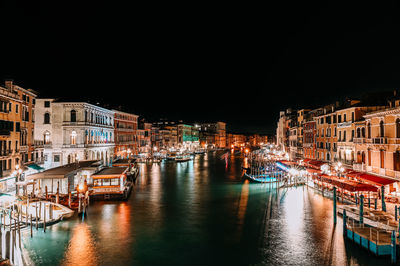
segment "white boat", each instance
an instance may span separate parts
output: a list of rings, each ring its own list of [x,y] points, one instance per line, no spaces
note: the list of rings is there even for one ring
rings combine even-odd
[[[45,209],[49,210],[48,209],[52,204],[52,210],[53,214],[52,215],[54,220],[56,220],[61,219],[61,220],[69,218],[73,216],[75,212],[67,207],[57,203],[46,201],[39,201],[35,202],[31,202],[29,205],[29,209],[28,213],[32,213],[32,214],[36,212],[36,204],[39,211],[41,208],[43,213]],[[47,215],[48,211],[46,214]]]
[[[175,157],[175,161],[178,162],[186,162],[191,160],[192,159],[190,155],[191,154],[181,154],[179,155],[178,155]]]

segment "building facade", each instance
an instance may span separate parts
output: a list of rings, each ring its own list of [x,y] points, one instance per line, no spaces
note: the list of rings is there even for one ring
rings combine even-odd
[[[117,157],[126,157],[132,155],[137,155],[138,153],[137,135],[138,123],[138,115],[128,113],[116,110],[113,110],[114,114],[114,119],[115,141],[115,146],[114,155]]]
[[[37,143],[43,142],[45,160],[44,161],[45,168],[51,168],[82,160],[102,160],[105,165],[111,164],[114,153],[115,146],[114,137],[114,112],[98,106],[83,102],[60,102],[53,99],[37,99],[35,118],[35,132],[34,137]]]

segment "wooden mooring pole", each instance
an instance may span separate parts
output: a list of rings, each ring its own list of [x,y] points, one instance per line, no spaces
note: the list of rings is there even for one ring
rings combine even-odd
[[[346,224],[347,220],[346,222],[347,218],[346,213],[346,209],[343,209],[343,236],[346,236],[347,232],[347,226]]]
[[[381,193],[382,207],[382,211],[386,212],[386,207],[384,195],[384,186],[381,186]]]
[[[391,234],[391,261],[393,264],[396,263],[396,234],[395,230],[393,230]]]
[[[359,212],[360,224],[363,224],[363,213],[364,201],[364,197],[362,194],[360,197],[360,208]]]
[[[337,218],[336,205],[336,187],[334,187],[333,190],[333,208],[334,224],[338,223],[337,222]]]

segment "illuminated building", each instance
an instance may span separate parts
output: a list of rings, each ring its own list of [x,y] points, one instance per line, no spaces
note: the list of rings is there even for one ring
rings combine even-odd
[[[96,105],[83,102],[69,102],[57,101],[54,99],[37,99],[35,118],[35,131],[34,138],[37,143],[42,142],[44,149],[45,159],[44,164],[45,168],[51,168],[82,160],[102,160],[105,165],[109,164],[112,160],[114,153],[114,112]]]
[[[362,128],[358,123],[364,119],[363,117],[366,113],[374,111],[383,107],[371,107],[353,106],[351,107],[342,109],[337,111],[337,129],[338,133],[337,146],[337,161],[340,161],[343,165],[347,165],[348,167],[352,167],[354,163],[357,163],[355,142],[354,139],[357,138],[356,131],[360,127],[358,136],[362,137]],[[351,105],[360,105],[356,102]],[[359,142],[360,138],[355,141]]]
[[[115,143],[115,150],[114,152],[115,156],[126,157],[128,156],[128,152],[131,152],[131,155],[134,155],[138,153],[137,135],[138,121],[138,115],[128,113],[116,110],[113,110],[114,114]]]
[[[34,128],[34,112],[36,97],[36,93],[32,90],[23,88],[14,84],[12,80],[7,80],[4,87],[0,87],[0,174],[0,178],[11,176],[13,171],[22,164],[27,165],[31,165],[36,159],[41,159],[41,153],[36,153],[32,136]],[[5,182],[0,182],[0,190],[4,192],[7,188]]]
[[[194,151],[198,148],[200,143],[199,140],[199,131],[197,127],[191,125],[185,124],[180,124],[178,125],[177,126],[177,132],[178,142],[179,148],[184,149],[182,150]]]
[[[222,122],[218,122],[214,123],[202,123],[197,126],[199,130],[200,145],[203,147],[210,148],[225,148],[227,144],[226,127],[226,123]]]
[[[151,148],[152,143],[151,142],[151,136],[152,124],[150,123],[144,122],[144,120],[142,120],[139,124],[139,128],[137,131],[139,154],[146,155],[150,154],[152,152]]]
[[[389,108],[382,110],[368,113],[364,115],[365,121],[365,145],[359,148],[359,152],[365,154],[365,170],[368,172],[397,179],[400,180],[400,107],[399,102],[397,102]],[[395,187],[391,186],[391,190],[395,189],[400,190],[398,182],[394,184]]]
[[[332,162],[334,161],[337,148],[337,135],[336,122],[337,124],[336,109],[338,108],[338,104],[333,104],[322,107],[323,113],[318,116],[314,117],[316,124],[316,159],[321,161]]]
[[[317,108],[319,109],[310,110],[312,111],[308,112],[304,118],[303,125],[303,158],[310,159],[316,159],[316,119],[315,121],[313,117],[321,115],[323,113],[323,109],[321,108]]]

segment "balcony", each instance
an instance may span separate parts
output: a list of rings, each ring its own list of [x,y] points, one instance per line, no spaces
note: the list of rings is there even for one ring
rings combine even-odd
[[[366,139],[361,137],[362,138],[354,138],[353,140],[354,144],[365,144],[366,143]]]
[[[372,138],[371,141],[372,144],[387,144],[387,137],[375,137],[377,138]]]

